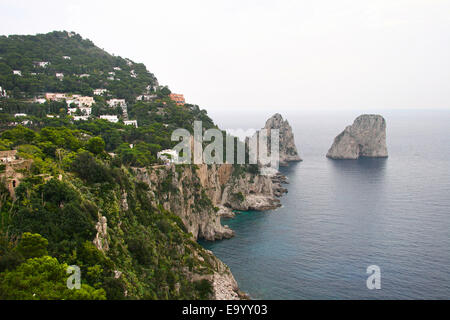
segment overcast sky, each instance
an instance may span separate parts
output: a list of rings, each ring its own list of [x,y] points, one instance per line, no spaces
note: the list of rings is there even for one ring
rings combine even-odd
[[[169,86],[173,92],[185,94],[187,101],[208,109],[231,108],[369,108],[450,108],[450,0],[276,0],[234,0],[94,1],[44,1],[0,0],[0,34],[33,34],[59,30],[75,31],[111,53],[145,63],[148,69],[156,75],[160,83]]]

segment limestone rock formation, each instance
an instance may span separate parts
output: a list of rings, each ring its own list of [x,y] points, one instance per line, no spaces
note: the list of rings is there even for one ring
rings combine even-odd
[[[283,180],[278,175],[272,176],[264,176],[242,171],[232,165],[226,164],[222,165],[170,166],[155,168],[135,168],[137,178],[149,186],[149,195],[154,206],[162,205],[163,208],[174,213],[180,217],[188,231],[193,234],[195,239],[200,238],[212,241],[231,237],[235,234],[230,228],[221,224],[221,218],[233,215],[232,210],[246,211],[251,210],[263,211],[277,208],[281,206],[279,197],[288,191],[282,187]]]
[[[97,234],[93,242],[97,249],[103,252],[105,252],[109,250],[108,236],[107,227],[107,218],[99,215],[99,219],[96,225]]]
[[[280,162],[280,166],[287,166],[289,162],[297,162],[302,161],[298,153],[293,134],[292,129],[288,121],[283,119],[281,115],[277,113],[267,120],[264,129],[268,129],[268,137],[270,137],[270,129],[278,129],[280,134],[279,139],[279,148]]]
[[[357,159],[360,157],[388,157],[388,153],[386,143],[386,121],[381,115],[361,115],[354,121],[353,125],[349,126],[339,135],[335,138],[334,142],[327,155],[328,158],[335,159]]]

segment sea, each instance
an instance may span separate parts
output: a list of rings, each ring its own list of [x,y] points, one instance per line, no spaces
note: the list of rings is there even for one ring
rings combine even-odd
[[[275,109],[241,108],[208,111],[210,115],[223,129],[260,129],[271,115],[278,112],[291,124],[302,161],[280,169],[288,178],[288,194],[281,198],[282,207],[276,210],[261,212],[238,212],[235,218],[222,220],[223,224],[231,227],[237,235],[232,239],[214,242],[199,242],[229,266],[241,289],[253,299],[289,300],[332,299],[450,299],[450,110],[395,110],[383,109],[341,110]],[[331,160],[326,158],[326,154],[336,136],[358,116],[367,113],[382,114],[387,122],[387,138],[389,157],[385,159]],[[370,266],[379,267],[379,273],[367,273]],[[379,289],[373,287],[375,277],[379,282]]]

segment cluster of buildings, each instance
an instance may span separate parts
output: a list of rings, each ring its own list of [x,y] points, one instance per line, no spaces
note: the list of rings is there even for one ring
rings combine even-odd
[[[46,93],[45,96],[45,100],[52,101],[63,101],[65,100],[68,106],[69,107],[70,107],[74,104],[78,107],[92,107],[92,106],[95,102],[94,98],[93,97],[77,95],[71,95],[63,93]]]
[[[175,94],[173,93],[169,95],[170,99],[175,102],[178,106],[184,106],[185,104],[185,99],[183,94]]]

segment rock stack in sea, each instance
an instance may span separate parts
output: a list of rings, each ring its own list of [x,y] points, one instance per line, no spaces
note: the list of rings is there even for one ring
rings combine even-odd
[[[280,166],[288,166],[289,162],[297,162],[302,161],[297,150],[292,129],[288,121],[283,119],[281,115],[277,113],[267,120],[264,129],[268,129],[268,137],[270,137],[270,130],[275,129],[279,129],[279,148]]]
[[[388,153],[386,143],[386,121],[381,115],[361,115],[354,121],[353,125],[349,126],[340,134],[336,137],[332,146],[328,152],[327,157],[333,159],[357,159],[361,157],[388,157]]]

